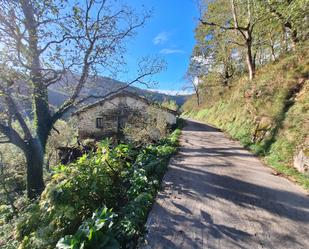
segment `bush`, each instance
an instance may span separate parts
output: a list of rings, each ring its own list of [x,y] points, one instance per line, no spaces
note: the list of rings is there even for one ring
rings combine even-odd
[[[88,219],[84,222],[82,224],[74,235],[69,235],[59,240],[56,246],[57,249],[65,249],[70,248],[74,249],[81,248],[104,248],[115,249],[120,247],[119,243],[116,240],[112,231],[114,223],[114,219],[116,215],[110,210],[105,207],[100,210],[97,210],[90,219]]]
[[[169,123],[168,125],[166,114],[165,116],[164,111],[159,110],[157,105],[152,105],[145,110],[142,111],[147,112],[147,115],[140,110],[134,110],[130,116],[128,117],[128,121],[124,127],[123,131],[125,138],[128,142],[133,142],[136,146],[142,145],[144,146],[150,143],[157,142],[161,139],[167,136],[170,130]]]
[[[102,248],[134,248],[139,237],[144,231],[144,224],[170,157],[176,150],[178,138],[181,131],[177,130],[168,137],[155,144],[139,148],[126,144],[121,144],[112,149],[109,139],[102,141],[98,146],[97,151],[84,156],[75,162],[66,166],[62,165],[53,168],[53,176],[42,195],[40,200],[29,205],[21,215],[22,218],[16,229],[16,236],[21,242],[20,249],[51,248]]]

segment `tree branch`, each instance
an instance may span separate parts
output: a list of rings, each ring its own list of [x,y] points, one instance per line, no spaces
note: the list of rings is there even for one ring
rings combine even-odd
[[[231,27],[222,26],[216,23],[212,22],[208,22],[202,19],[199,19],[200,21],[203,25],[212,26],[218,27],[225,30],[234,30],[237,28],[230,26]]]
[[[231,0],[231,5],[233,17],[235,30],[236,30],[240,31],[241,35],[246,39],[247,38],[244,32],[245,30],[245,32],[248,31],[248,27],[244,28],[239,26],[238,20],[237,17],[236,9],[234,0]]]
[[[5,92],[2,86],[0,86],[0,89],[2,93],[4,96],[5,102],[7,103],[8,109],[9,112],[11,117],[15,117],[16,119],[19,123],[24,133],[26,139],[28,140],[32,138],[31,132],[22,116],[18,110],[18,108],[15,103],[13,99],[10,95],[7,89]]]
[[[5,144],[10,143],[10,140],[2,141],[0,139],[0,144]]]
[[[0,123],[0,132],[6,136],[9,140],[11,144],[12,143],[24,151],[26,151],[27,147],[27,145],[23,139],[20,136],[17,131],[13,129],[13,128],[2,123]]]

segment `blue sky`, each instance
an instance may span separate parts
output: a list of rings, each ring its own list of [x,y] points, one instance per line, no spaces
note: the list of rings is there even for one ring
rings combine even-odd
[[[162,57],[167,63],[167,69],[153,77],[158,83],[155,89],[166,90],[178,90],[182,89],[184,85],[184,81],[183,77],[187,69],[191,52],[195,42],[194,39],[194,30],[198,16],[197,8],[194,0],[130,0],[128,3],[138,7],[144,4],[146,9],[153,9],[152,17],[150,18],[144,28],[140,29],[136,37],[129,41],[128,45],[127,60],[130,66],[135,65],[138,58],[149,55]]]

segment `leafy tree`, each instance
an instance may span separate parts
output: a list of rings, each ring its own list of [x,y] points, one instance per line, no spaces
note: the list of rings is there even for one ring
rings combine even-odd
[[[253,50],[255,30],[257,25],[266,20],[265,14],[261,11],[260,5],[256,2],[251,0],[241,1],[234,0],[230,0],[230,7],[228,7],[226,1],[219,0],[207,4],[209,9],[201,19],[201,23],[208,26],[211,26],[222,32],[231,32],[231,31],[235,33],[235,39],[229,41],[243,48],[245,52],[249,78],[251,81],[255,75],[256,65],[255,63],[256,55]]]
[[[200,2],[201,15],[200,22],[195,31],[197,43],[200,51],[208,51],[208,57],[211,61],[212,73],[215,71],[220,74],[223,83],[227,85],[230,78],[238,72],[242,72],[243,64],[245,63],[248,71],[249,79],[253,80],[257,66],[262,65],[271,60],[275,61],[279,54],[295,47],[299,41],[305,40],[308,36],[308,26],[306,21],[308,18],[308,5],[306,1],[300,0],[291,1],[289,0],[260,0],[256,1],[250,0],[232,0],[228,1],[222,0],[216,0],[212,1],[202,0]],[[196,56],[196,50],[194,50],[192,55]]]
[[[220,75],[220,79],[221,78],[224,85],[227,86],[231,77],[234,75],[236,68],[236,64],[233,58],[233,53],[235,45],[230,42],[231,38],[231,35],[221,31],[217,28],[200,23],[197,27],[195,31],[195,36],[197,43],[193,51],[193,57],[203,58],[204,62],[204,67],[207,72],[214,72]]]
[[[21,149],[25,156],[27,164],[27,187],[28,197],[33,198],[39,195],[44,189],[43,172],[44,155],[49,135],[56,121],[73,107],[77,107],[92,96],[82,94],[83,90],[98,72],[117,72],[124,63],[125,42],[128,38],[133,36],[138,28],[142,27],[149,16],[148,12],[138,14],[135,10],[122,3],[115,4],[112,0],[86,0],[71,6],[69,1],[61,0],[3,0],[0,7],[0,63],[1,69],[0,90],[1,116],[0,123],[0,132],[3,136],[2,142],[12,143]],[[127,85],[139,82],[148,82],[145,78],[162,69],[161,61],[145,59],[141,62],[137,78],[131,81]],[[55,110],[48,103],[48,89],[56,86],[66,92],[69,97],[60,107]],[[22,132],[17,131],[12,125],[13,120],[18,122]],[[29,126],[25,120],[30,116],[33,121]]]
[[[292,47],[295,48],[298,42],[307,38],[308,36],[308,25],[307,23],[309,6],[307,1],[301,0],[285,0],[281,1],[277,0],[258,0],[262,3],[265,10],[272,14],[280,24],[284,27],[284,31],[288,33],[292,42]]]

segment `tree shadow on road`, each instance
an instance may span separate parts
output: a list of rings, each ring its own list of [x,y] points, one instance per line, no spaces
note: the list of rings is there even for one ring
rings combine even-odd
[[[228,237],[236,248],[244,248],[238,241],[245,241],[252,236],[248,233],[238,229],[224,225],[216,224],[208,213],[202,211],[200,217],[194,217],[190,212],[186,212],[186,208],[179,204],[176,205],[182,212],[174,212],[156,203],[152,210],[152,218],[150,224],[148,224],[149,229],[148,234],[149,237],[145,236],[148,246],[140,248],[160,248],[168,249],[191,248],[205,248],[205,241],[202,240],[203,236],[212,237],[212,239],[220,239],[224,237]],[[208,244],[206,248],[216,248]],[[191,235],[199,232],[198,236],[193,236]],[[186,227],[186,230],[180,230]]]
[[[276,243],[287,243],[292,246],[297,245],[303,248],[303,245],[293,233],[289,234],[278,234],[270,241],[258,241],[258,238],[239,227],[230,226],[228,222],[221,224],[217,224],[211,216],[211,214],[200,208],[200,215],[196,215],[187,206],[180,204],[183,202],[177,200],[182,198],[191,199],[201,203],[210,200],[212,201],[223,200],[229,213],[227,202],[245,209],[262,209],[279,217],[285,218],[305,224],[309,222],[309,199],[301,195],[287,191],[269,188],[250,183],[224,175],[220,175],[202,170],[188,167],[184,170],[184,164],[171,168],[171,171],[164,180],[164,190],[159,193],[158,198],[165,201],[170,204],[162,206],[157,203],[153,208],[151,217],[150,232],[149,236],[151,236],[149,248],[167,248],[171,249],[186,248],[205,248],[206,243],[208,248],[219,248],[217,242],[225,239],[236,248],[248,248],[246,245],[258,244],[263,242],[266,247],[272,247]],[[255,221],[264,223],[266,231],[268,219]],[[201,241],[202,236],[207,237],[207,241]],[[204,178],[197,181],[197,176]],[[306,235],[307,231],[299,229]],[[183,231],[184,227],[188,229]],[[174,197],[176,201],[172,201]]]
[[[191,120],[186,120],[186,125],[183,130],[188,131],[197,131],[214,132],[220,132],[221,130],[215,127],[208,124],[201,123]]]
[[[239,229],[238,229],[224,225],[216,224],[213,220],[210,214],[206,213],[205,211],[201,210],[201,216],[206,223],[207,232],[214,238],[217,239],[221,238],[224,236],[226,236],[236,241],[241,240],[242,240],[247,237],[248,237],[252,236],[250,234]]]
[[[156,196],[161,201],[155,204],[151,212],[150,233],[150,248],[170,249],[187,248],[206,248],[210,249],[221,248],[220,241],[224,244],[226,238],[231,248],[249,248],[248,246],[253,244],[257,247],[250,248],[277,248],[273,245],[283,245],[283,248],[306,248],[303,244],[308,233],[307,227],[309,220],[309,198],[304,194],[286,190],[279,184],[262,185],[261,183],[277,179],[267,172],[261,174],[265,181],[250,182],[242,178],[245,174],[233,175],[233,171],[241,171],[244,165],[244,171],[250,172],[251,177],[259,172],[261,164],[252,154],[232,141],[205,142],[208,147],[202,146],[199,140],[206,138],[195,136],[196,141],[184,141],[188,146],[183,146],[176,157],[171,161],[168,171],[163,180],[163,190]],[[259,238],[238,226],[232,225],[227,221],[220,224],[214,215],[221,212],[232,219],[241,221],[241,217],[246,217],[248,224],[255,224],[263,230]],[[204,131],[219,132],[216,128],[191,121],[186,122],[194,122],[184,129],[188,131]],[[287,224],[287,219],[294,222],[291,227],[272,231],[272,226]],[[219,209],[213,213],[204,207],[208,205],[207,201]],[[248,214],[252,214],[253,217],[241,216],[234,210]],[[212,157],[216,159],[210,162],[204,162]],[[215,139],[216,133],[211,133],[210,137]],[[259,212],[260,216],[254,217],[254,212]],[[200,205],[195,208],[194,203],[198,203]],[[229,209],[229,205],[234,207]],[[275,237],[266,237],[271,235]]]
[[[227,148],[221,147],[223,148],[215,147],[208,148],[202,147],[198,148],[182,148],[178,151],[183,154],[187,157],[194,157],[199,156],[204,157],[208,156],[217,157],[239,157],[256,158],[256,156],[251,153],[249,153],[246,149],[239,147],[231,148]]]
[[[263,209],[278,216],[301,222],[309,222],[309,198],[303,195],[283,190],[258,185],[244,181],[225,175],[221,175],[204,170],[184,166],[175,164],[173,170],[173,176],[183,176],[181,181],[176,177],[172,179],[168,179],[169,182],[173,182],[173,187],[181,191],[180,189],[185,189],[197,194],[211,199],[216,198],[221,198],[240,206],[250,208],[254,207]],[[193,182],[192,179],[199,179]],[[186,181],[191,183],[186,185]]]

